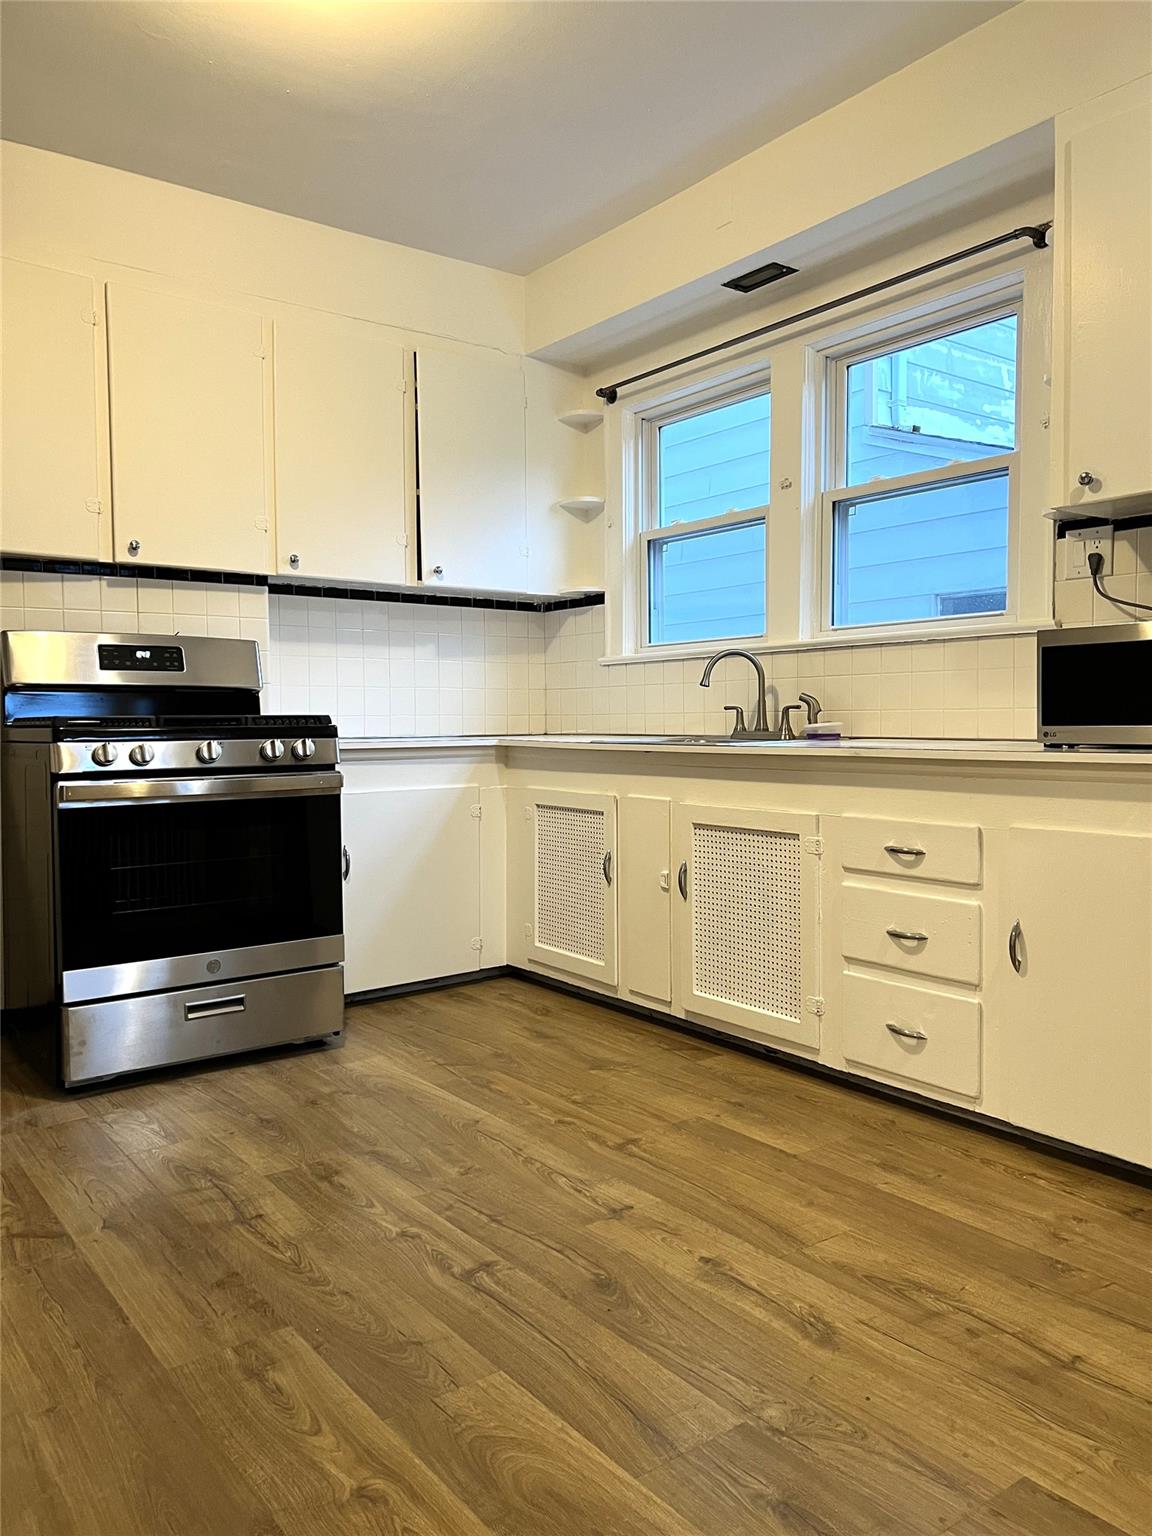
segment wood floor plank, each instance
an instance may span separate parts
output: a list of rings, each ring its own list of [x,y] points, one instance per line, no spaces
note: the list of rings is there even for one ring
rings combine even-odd
[[[1149,1536],[1152,1424],[1147,1404],[1151,1195],[1138,1184],[588,1001],[504,977],[354,1009],[345,1047],[214,1064],[71,1098],[43,1085],[17,1061],[4,1089],[4,1529],[25,1536],[789,1536]]]

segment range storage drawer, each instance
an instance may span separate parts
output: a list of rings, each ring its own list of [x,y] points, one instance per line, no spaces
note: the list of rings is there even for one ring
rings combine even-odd
[[[343,1029],[343,967],[333,966],[171,992],[149,994],[63,1007],[61,1076],[68,1085],[169,1064],[224,1055],[339,1033]]]
[[[982,858],[981,829],[974,825],[899,821],[877,818],[849,815],[842,818],[842,864],[845,869],[881,875],[975,886],[980,883]]]
[[[850,960],[977,986],[981,977],[981,908],[978,902],[910,892],[878,889],[849,882],[842,884],[842,953]]]
[[[978,1000],[845,971],[843,979],[843,1051],[847,1061],[877,1072],[972,1098],[979,1097],[981,1085],[981,1032],[982,1006]]]

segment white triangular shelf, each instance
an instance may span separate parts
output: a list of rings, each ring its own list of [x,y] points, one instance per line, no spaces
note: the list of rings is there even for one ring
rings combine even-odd
[[[604,412],[600,410],[577,410],[562,414],[557,417],[558,422],[581,432],[588,432],[601,425],[604,419]]]
[[[579,515],[592,515],[602,511],[605,504],[603,497],[589,496],[584,496],[560,500],[555,503],[557,507],[568,512]]]

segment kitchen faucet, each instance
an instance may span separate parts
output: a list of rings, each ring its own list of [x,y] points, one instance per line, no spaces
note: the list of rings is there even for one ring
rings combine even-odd
[[[807,693],[799,693],[800,703],[788,706],[781,711],[780,724],[774,729],[769,729],[767,721],[766,677],[762,663],[755,655],[743,649],[729,648],[709,658],[700,681],[700,687],[709,687],[713,671],[719,662],[728,657],[739,657],[749,662],[757,676],[757,696],[755,716],[751,728],[746,725],[743,709],[739,706],[725,706],[736,715],[731,734],[733,738],[776,740],[795,740],[790,718],[792,711],[802,706],[806,709],[808,725],[818,722],[821,707],[818,699]]]

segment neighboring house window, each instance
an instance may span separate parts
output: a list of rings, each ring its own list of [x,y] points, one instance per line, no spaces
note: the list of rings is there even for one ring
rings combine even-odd
[[[879,353],[842,358],[836,364],[833,488],[824,494],[831,626],[841,628],[1007,613],[1009,606],[1009,557],[1017,435],[1018,314],[1011,312],[926,335]]]
[[[769,497],[771,394],[763,391],[646,422],[648,491],[642,549],[648,642],[656,645],[705,640],[764,636],[766,621],[766,519]]]

